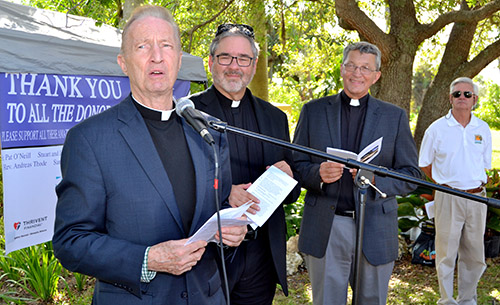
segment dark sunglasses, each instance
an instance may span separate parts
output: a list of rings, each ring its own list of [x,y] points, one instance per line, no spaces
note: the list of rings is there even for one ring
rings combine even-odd
[[[463,93],[465,98],[471,98],[473,96],[473,92],[468,91],[464,91]],[[460,91],[456,91],[450,94],[455,98],[459,98],[461,96],[462,92]]]
[[[228,31],[232,29],[236,29],[243,34],[253,39],[255,38],[254,30],[251,26],[244,24],[234,24],[226,23],[228,24],[223,24],[218,26],[215,36],[216,37],[223,33]]]

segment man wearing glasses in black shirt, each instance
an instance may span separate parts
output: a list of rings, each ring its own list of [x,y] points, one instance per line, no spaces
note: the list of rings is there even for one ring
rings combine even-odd
[[[230,125],[284,140],[289,141],[289,132],[286,114],[269,103],[252,95],[247,86],[251,81],[255,73],[259,47],[254,38],[253,27],[241,24],[224,24],[219,26],[210,47],[209,66],[213,79],[213,85],[207,90],[191,97],[197,108],[226,122]],[[280,205],[264,225],[256,230],[249,230],[244,242],[226,259],[226,263],[231,304],[253,304],[257,305],[272,304],[276,288],[276,283],[280,284],[285,294],[287,294],[286,271],[286,227],[283,209]],[[232,177],[232,188],[229,199],[230,206],[239,206],[251,200],[256,203],[249,208],[250,214],[259,211],[258,199],[246,191],[250,186],[269,166],[273,165],[294,177],[292,154],[283,148],[238,135],[228,134]],[[295,201],[301,191],[298,185],[283,202],[288,203]]]

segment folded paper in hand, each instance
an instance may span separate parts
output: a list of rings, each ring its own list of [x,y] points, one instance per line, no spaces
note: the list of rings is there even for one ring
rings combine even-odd
[[[289,176],[284,172],[272,165],[246,190],[260,200],[259,205],[260,209],[255,215],[245,211],[255,202],[248,202],[241,206],[236,208],[231,208],[220,210],[221,227],[238,226],[249,224],[255,229],[259,226],[262,226],[297,184],[297,181]],[[208,242],[215,241],[215,235],[217,231],[217,214],[215,213],[188,241],[186,244],[199,240],[204,240]],[[247,216],[247,220],[239,219],[244,213]]]
[[[251,221],[247,219],[239,219],[245,212],[254,202],[248,202],[238,207],[220,210],[219,214],[220,214],[221,227],[238,226],[246,225],[251,223]],[[186,243],[186,245],[199,240],[204,240],[208,242],[216,242],[215,235],[218,229],[217,218],[217,213],[214,213],[196,233],[192,236],[189,239]]]
[[[353,159],[361,162],[368,163],[374,159],[378,155],[381,150],[383,137],[381,137],[376,140],[364,148],[359,154],[349,151],[337,148],[327,147],[327,153],[341,158],[348,159]]]

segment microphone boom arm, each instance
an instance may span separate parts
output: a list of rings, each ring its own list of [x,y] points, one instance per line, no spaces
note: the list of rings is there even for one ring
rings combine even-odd
[[[220,132],[228,131],[240,135],[260,140],[296,151],[322,158],[328,160],[343,164],[350,168],[354,168],[360,170],[365,170],[382,177],[389,177],[444,192],[450,194],[480,202],[496,208],[500,208],[500,200],[492,198],[483,197],[461,191],[440,185],[410,176],[392,171],[384,167],[362,162],[352,159],[346,159],[328,154],[325,152],[279,139],[246,130],[229,125],[225,122],[212,120],[208,120],[208,126],[211,128]]]

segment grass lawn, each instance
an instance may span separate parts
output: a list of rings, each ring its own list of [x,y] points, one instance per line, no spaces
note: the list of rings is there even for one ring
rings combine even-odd
[[[388,305],[423,305],[436,304],[439,298],[439,291],[437,278],[435,268],[431,267],[410,264],[410,255],[406,255],[403,259],[396,261],[392,276],[389,285]],[[289,296],[285,297],[281,290],[278,289],[272,305],[312,305],[311,288],[306,269],[302,271],[288,277],[289,291]],[[483,305],[500,304],[500,257],[492,259],[488,257],[487,262],[488,266],[479,283],[477,291],[478,293],[478,304]],[[352,293],[349,288],[349,303],[352,297]],[[455,293],[457,291],[455,278]]]
[[[492,163],[492,167],[498,169],[500,169],[500,130],[492,130],[492,140],[493,148]]]

